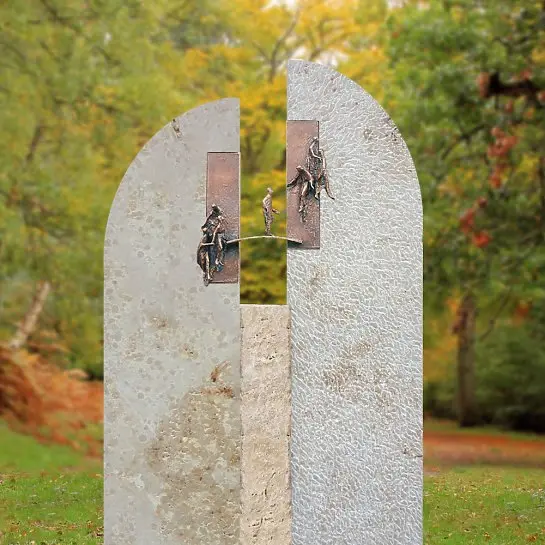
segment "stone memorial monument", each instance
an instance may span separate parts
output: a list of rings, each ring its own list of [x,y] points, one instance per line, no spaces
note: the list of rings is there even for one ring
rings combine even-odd
[[[239,103],[232,98],[203,105],[173,120],[152,138],[129,167],[112,205],[105,243],[105,545],[420,545],[422,538],[422,212],[418,181],[410,154],[398,130],[383,109],[355,83],[326,66],[302,61],[288,62],[287,179],[287,236],[274,235],[276,210],[272,189],[263,189],[264,234],[240,236]],[[288,248],[288,306],[239,305],[240,247],[248,238],[285,238]]]

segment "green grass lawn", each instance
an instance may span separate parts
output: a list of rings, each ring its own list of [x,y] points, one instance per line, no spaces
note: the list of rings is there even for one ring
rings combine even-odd
[[[100,462],[87,460],[68,448],[42,445],[31,438],[14,434],[0,422],[0,545],[51,545],[62,544],[85,545],[102,543],[102,482]],[[545,543],[545,470],[528,469],[472,467],[445,470],[425,478],[425,545],[441,544],[456,545],[486,544],[503,545]]]
[[[65,544],[82,545],[102,543],[102,476],[85,473],[68,474],[5,477],[1,485],[1,499],[3,510],[0,520],[3,534],[0,538],[2,545],[21,545],[26,544],[44,545]]]
[[[102,470],[100,462],[86,459],[68,447],[42,445],[32,438],[11,432],[0,420],[0,545],[53,545],[60,544],[83,545],[102,543]]]
[[[545,543],[545,470],[537,469],[525,469],[473,467],[461,469],[451,469],[426,478],[424,502],[425,545],[440,544],[458,545],[483,544],[487,543],[505,545],[534,543]]]

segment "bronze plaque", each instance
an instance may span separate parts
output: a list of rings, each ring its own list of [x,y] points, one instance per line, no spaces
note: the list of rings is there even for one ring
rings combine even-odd
[[[287,234],[288,238],[303,240],[301,244],[294,245],[290,243],[290,247],[307,248],[320,248],[320,200],[312,194],[301,197],[301,185],[296,183],[287,187]],[[319,121],[298,121],[287,121],[287,140],[286,163],[287,185],[298,176],[298,167],[306,168],[310,147],[314,139],[319,138]],[[304,212],[300,210],[304,204]]]
[[[209,152],[207,166],[206,205],[206,211],[207,217],[214,204],[222,208],[225,233],[228,239],[237,239],[240,235],[240,154],[236,152]],[[222,270],[216,271],[209,283],[238,283],[240,274],[239,244],[232,244],[227,246]]]

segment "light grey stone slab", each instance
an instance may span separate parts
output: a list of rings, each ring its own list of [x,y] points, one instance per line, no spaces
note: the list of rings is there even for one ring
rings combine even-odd
[[[239,152],[239,105],[236,99],[225,99],[196,108],[168,124],[149,141],[130,166],[120,186],[111,210],[105,242],[105,340],[105,545],[233,545],[239,543],[240,500],[240,316],[238,284],[213,284],[205,288],[195,254],[206,215],[205,204],[207,152]]]
[[[242,305],[241,310],[242,336],[241,383],[242,451],[241,461],[242,473],[241,508],[241,545],[291,545],[291,499],[289,475],[289,450],[291,415],[290,338],[290,318],[289,307],[282,305],[267,306],[253,305]]]
[[[321,195],[321,246],[319,250],[288,249],[288,302],[292,312],[292,475],[293,545],[416,545],[422,543],[422,211],[417,175],[408,150],[392,120],[373,98],[352,81],[323,65],[291,60],[288,67],[288,120],[318,120],[321,146],[325,153],[334,201]]]

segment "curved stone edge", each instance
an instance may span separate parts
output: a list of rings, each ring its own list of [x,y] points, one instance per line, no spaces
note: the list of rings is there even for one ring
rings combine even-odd
[[[172,136],[179,139],[182,135],[182,130],[187,121],[189,123],[194,116],[199,116],[213,108],[213,109],[226,107],[238,112],[238,116],[240,119],[240,102],[238,98],[223,98],[215,101],[207,102],[178,115],[156,132],[144,145],[130,164],[119,185],[111,205],[105,232],[105,238],[108,239],[109,226],[111,221],[112,213],[116,208],[122,188],[129,183],[128,175],[142,153],[144,153],[153,148],[156,143],[164,137],[166,132]],[[240,141],[236,146],[230,145],[228,150],[221,151],[233,151],[240,152]]]
[[[296,59],[288,60],[288,65],[287,120],[300,120],[301,118],[292,118],[290,113],[295,111],[295,105],[290,102],[290,94],[289,92],[290,80],[296,77],[296,71],[303,69],[319,70],[323,75],[343,82],[349,90],[364,97],[369,104],[373,104],[376,109],[385,116],[390,127],[392,138],[397,138],[397,143],[405,149],[406,160],[410,162],[410,167],[414,174],[413,181],[413,191],[418,195],[420,204],[419,209],[420,218],[423,218],[423,208],[421,194],[421,189],[412,155],[396,124],[380,103],[369,93],[356,82],[332,68],[328,66],[303,60]]]
[[[321,246],[319,250],[288,249],[288,301],[292,314],[292,445],[293,545],[342,543],[352,545],[363,543],[416,545],[422,543],[422,204],[414,163],[399,131],[383,108],[356,83],[327,66],[301,61],[288,62],[288,120],[318,120],[321,146],[326,156],[334,200],[321,196]]]
[[[200,106],[175,119],[152,137],[132,162],[119,187],[110,212],[105,241],[105,339],[105,545],[187,545],[207,543],[213,545],[238,544],[240,508],[240,310],[238,284],[203,285],[202,274],[195,260],[201,225],[206,216],[205,201],[207,152],[239,152],[239,100],[225,99]]]

